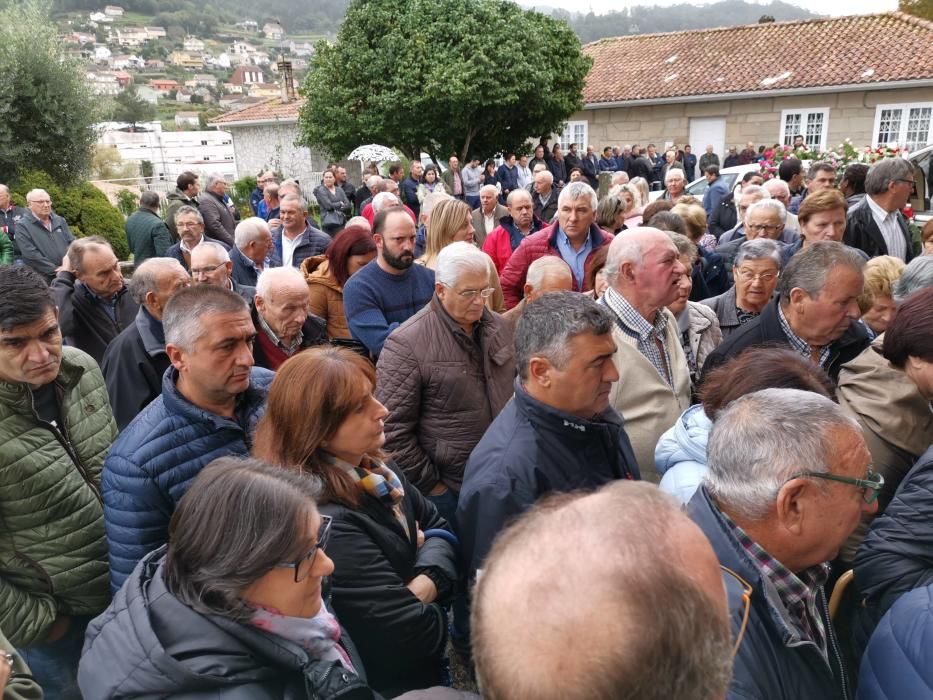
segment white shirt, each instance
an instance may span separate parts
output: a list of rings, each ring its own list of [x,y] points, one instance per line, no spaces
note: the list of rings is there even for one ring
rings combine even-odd
[[[533,176],[530,169],[526,166],[524,168],[517,164],[518,172],[517,178],[518,180],[518,186],[522,188],[526,187],[533,182]]]
[[[867,203],[871,210],[873,218],[880,230],[888,250],[888,254],[905,261],[907,256],[907,243],[897,219],[897,211],[888,212],[878,205],[870,196],[866,196]]]
[[[493,213],[487,216],[484,213],[484,227],[487,235],[491,233],[495,228],[494,216],[495,210],[493,210]]]
[[[289,239],[283,229],[282,238],[282,242],[283,266],[293,266],[293,259],[294,251],[303,239],[304,231],[293,239]]]

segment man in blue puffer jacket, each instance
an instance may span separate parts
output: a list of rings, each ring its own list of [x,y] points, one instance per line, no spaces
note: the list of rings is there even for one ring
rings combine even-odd
[[[174,508],[203,467],[221,455],[248,455],[254,430],[264,410],[268,389],[275,374],[267,370],[253,367],[252,341],[256,333],[246,302],[238,294],[216,287],[202,285],[181,290],[168,302],[163,317],[167,353],[172,364],[163,377],[162,395],[145,408],[121,433],[105,461],[102,480],[105,525],[111,572],[111,589],[117,591],[143,556],[166,543],[168,526]]]
[[[858,700],[896,700],[928,698],[933,697],[933,647],[930,642],[933,631],[933,586],[927,586],[912,591],[902,596],[883,617],[871,638],[861,663],[857,696]]]

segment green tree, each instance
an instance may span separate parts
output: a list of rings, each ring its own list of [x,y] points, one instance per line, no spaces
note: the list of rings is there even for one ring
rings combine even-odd
[[[47,5],[39,0],[26,0],[0,13],[0,105],[0,171],[8,178],[17,174],[25,167],[45,170],[62,182],[72,181],[85,173],[89,168],[95,136],[92,126],[96,120],[95,104],[77,64],[65,54],[63,44],[56,35],[56,26],[50,19]]]
[[[136,123],[154,120],[156,116],[156,107],[139,96],[135,86],[131,85],[114,98],[110,117],[113,121],[130,123],[135,129]]]
[[[933,21],[933,0],[900,0],[898,9],[902,12],[925,19]]]
[[[563,121],[582,106],[581,92],[591,61],[581,53],[579,41],[566,24],[503,0],[352,0],[334,46],[320,41],[300,93],[306,98],[300,117],[302,143],[340,158],[359,145],[378,142],[416,158],[422,149],[436,157],[457,153],[463,157],[470,153],[492,154],[523,149],[526,141],[559,130]]]

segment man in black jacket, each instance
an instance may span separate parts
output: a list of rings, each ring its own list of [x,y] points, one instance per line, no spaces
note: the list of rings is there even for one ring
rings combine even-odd
[[[913,245],[906,220],[900,211],[909,201],[914,183],[914,167],[908,160],[901,158],[886,158],[872,165],[865,179],[865,190],[867,195],[860,203],[849,210],[843,242],[863,251],[871,257],[889,255],[908,262],[914,257]]]
[[[206,235],[223,243],[228,247],[233,246],[236,221],[233,213],[228,207],[225,200],[228,184],[223,176],[215,173],[208,176],[204,193],[198,203],[199,210],[203,218]]]
[[[138,309],[136,302],[129,295],[116,257],[109,243],[99,236],[90,236],[72,241],[63,259],[61,268],[50,285],[58,306],[60,327],[68,343],[88,353],[100,364],[109,343],[125,328],[132,323]]]
[[[826,241],[812,244],[794,255],[780,278],[777,297],[765,307],[761,314],[734,333],[708,357],[704,367],[704,373],[752,346],[771,344],[786,346],[822,367],[836,383],[841,366],[861,353],[870,343],[867,331],[858,321],[861,314],[856,299],[862,293],[864,260],[858,252],[836,242]]]
[[[312,346],[326,343],[326,321],[308,311],[308,287],[303,273],[293,268],[287,267],[267,268],[259,277],[251,310],[252,318],[256,331],[253,347],[254,365],[275,371],[290,357]]]
[[[585,296],[571,292],[548,293],[526,307],[516,332],[516,360],[519,376],[515,383],[515,396],[490,425],[467,462],[457,513],[457,529],[464,558],[471,574],[480,569],[493,541],[509,520],[525,511],[546,493],[595,488],[614,479],[640,479],[634,454],[621,417],[609,406],[609,391],[620,376],[613,362],[616,347],[612,337],[612,319],[607,310]]]
[[[152,401],[161,394],[163,375],[171,364],[166,353],[162,316],[166,304],[175,292],[190,285],[191,279],[178,261],[173,258],[149,258],[136,269],[128,285],[129,294],[139,306],[136,318],[110,345],[101,363],[108,394],[118,427],[121,431]]]

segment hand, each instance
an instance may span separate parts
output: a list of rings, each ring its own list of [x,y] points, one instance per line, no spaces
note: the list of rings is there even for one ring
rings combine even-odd
[[[12,672],[12,663],[7,660],[5,656],[0,656],[0,694],[3,694]]]
[[[72,267],[67,253],[63,258],[61,264],[57,269],[56,272],[63,271],[70,272],[74,272]]]
[[[68,631],[70,627],[71,618],[68,616],[58,616],[49,629],[49,633],[45,641],[49,643],[57,641],[63,638]]]
[[[275,219],[270,219],[267,223],[270,229],[280,227],[281,225],[281,219],[277,218],[273,218]]]
[[[425,536],[423,531],[419,526],[417,530],[416,541],[416,548],[419,549],[424,545],[425,541]]]
[[[412,579],[406,586],[421,602],[427,604],[433,603],[437,597],[437,590],[435,584],[428,576],[421,574]]]

